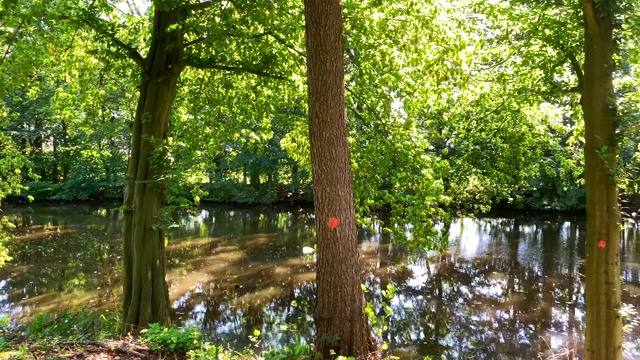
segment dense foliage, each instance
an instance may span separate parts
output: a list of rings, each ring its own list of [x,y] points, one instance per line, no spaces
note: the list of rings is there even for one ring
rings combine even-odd
[[[355,199],[360,220],[369,226],[376,215],[397,239],[425,249],[443,246],[434,230],[462,212],[479,213],[497,207],[577,211],[589,204],[586,250],[587,359],[599,348],[620,355],[621,320],[610,315],[619,309],[619,195],[626,216],[637,217],[640,194],[640,100],[639,53],[640,11],[636,0],[559,0],[551,2],[516,0],[334,1],[335,24],[343,26],[350,157],[344,155],[313,162],[316,196],[328,188],[318,175],[336,174],[326,162],[352,164]],[[313,185],[310,168],[304,10],[310,3],[298,0],[261,1],[135,0],[3,0],[0,9],[0,201],[9,196],[69,200],[123,198],[124,332],[146,328],[153,322],[169,325],[168,290],[165,273],[165,236],[172,208],[205,200],[247,203],[310,201]],[[196,341],[192,334],[158,327],[146,334],[152,343],[181,338],[180,343]],[[337,199],[351,201],[350,180],[334,181]],[[7,259],[2,231],[12,226],[4,217],[0,221],[0,266]],[[322,134],[313,125],[311,134],[329,149],[331,128]],[[357,263],[355,251],[344,259],[338,265]],[[607,337],[596,334],[594,324],[604,324]],[[342,272],[343,278],[356,279],[360,271]],[[312,106],[331,107],[310,97]],[[599,347],[595,338],[614,339]],[[190,349],[173,344],[168,347],[185,352]],[[350,219],[343,228],[355,229]],[[351,204],[346,215],[353,219]]]
[[[496,206],[559,210],[584,209],[585,201],[583,182],[583,124],[577,89],[582,83],[582,17],[578,1],[564,1],[541,4],[524,0],[505,1],[443,0],[416,1],[404,0],[390,4],[379,1],[344,1],[348,109],[356,201],[362,220],[379,210],[389,210],[398,235],[411,222],[416,233],[430,233],[434,222],[448,219],[454,211],[485,211]],[[117,1],[82,2],[22,0],[2,3],[0,28],[2,95],[1,149],[2,197],[25,185],[36,199],[121,199],[129,147],[130,127],[135,112],[138,77],[134,64],[119,52],[119,43],[142,48],[151,41],[147,33],[151,11],[145,2]],[[165,179],[170,201],[188,197],[223,202],[258,203],[312,200],[306,117],[304,26],[301,1],[262,2],[257,8],[247,1],[221,2],[206,22],[190,24],[189,54],[215,61],[216,66],[209,69],[186,68],[181,76],[167,145],[171,165]],[[629,1],[618,31],[618,68],[615,75],[619,110],[619,182],[624,201],[640,196],[639,59],[637,32],[638,20]],[[625,211],[630,214],[638,210],[630,203]],[[27,175],[28,163],[34,170]]]

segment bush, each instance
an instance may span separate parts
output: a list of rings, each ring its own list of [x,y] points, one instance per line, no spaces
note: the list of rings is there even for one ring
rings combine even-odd
[[[227,351],[226,353],[222,346],[219,347],[208,343],[204,343],[203,345],[195,349],[191,350],[188,354],[189,359],[194,360],[199,360],[224,359],[232,359],[231,355]]]
[[[36,315],[26,329],[27,335],[32,338],[42,338],[46,337],[67,338],[71,340],[104,339],[114,337],[119,334],[121,329],[119,317],[117,315],[94,313],[84,310],[75,312],[66,310],[58,314],[53,315],[46,313]]]
[[[45,182],[31,182],[24,185],[29,189],[23,193],[31,196],[37,200],[99,200],[118,199],[122,198],[124,182],[115,182],[99,181],[88,178],[79,178],[77,179],[71,179],[64,182],[57,183]]]
[[[266,183],[257,185],[245,184],[237,182],[225,180],[220,180],[213,183],[203,185],[201,188],[209,194],[203,200],[224,203],[232,202],[244,204],[271,204],[279,202],[312,202],[312,191],[310,187],[306,186],[302,189],[295,189],[282,184],[276,184]]]
[[[173,327],[166,328],[156,323],[150,325],[149,329],[145,330],[143,334],[143,340],[149,344],[153,350],[157,350],[165,354],[173,353],[182,354],[186,354],[190,351],[198,347],[201,334],[193,329],[181,329]]]

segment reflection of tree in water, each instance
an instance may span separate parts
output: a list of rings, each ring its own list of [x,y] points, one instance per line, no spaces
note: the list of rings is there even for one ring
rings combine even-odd
[[[0,309],[7,312],[11,308],[24,308],[37,307],[42,309],[69,306],[73,299],[67,295],[74,293],[82,293],[113,285],[117,282],[117,266],[120,249],[119,237],[121,232],[117,211],[79,206],[77,212],[59,211],[52,207],[32,207],[18,211],[10,211],[8,215],[17,227],[13,238],[9,243],[9,250],[13,260],[0,270],[0,278],[5,279],[0,293],[4,295],[0,304]],[[91,298],[97,302],[98,296]]]
[[[624,281],[634,283],[640,283],[639,275],[640,275],[640,232],[637,227],[632,224],[627,224],[621,233],[622,236],[621,241],[621,256],[623,264],[622,269],[622,274]],[[640,291],[636,290],[636,294],[640,296]]]
[[[555,354],[571,349],[580,350],[582,344],[575,342],[585,330],[578,326],[583,321],[584,303],[577,260],[578,244],[584,232],[583,224],[575,222],[570,223],[552,219],[531,221],[523,218],[510,219],[482,219],[465,229],[468,236],[463,240],[452,239],[453,246],[447,253],[417,261],[409,265],[414,274],[408,283],[400,284],[389,336],[390,347],[400,353],[410,351],[423,355],[444,356],[448,358],[495,358],[499,353],[502,358],[537,358],[539,352],[546,352],[551,345]],[[470,238],[479,239],[478,250],[471,256],[462,256],[461,241],[474,241]],[[639,334],[627,334],[635,338]]]
[[[307,338],[311,335],[311,309],[302,305],[311,303],[314,295],[313,276],[313,258],[301,259],[303,246],[314,246],[315,236],[311,214],[303,211],[236,210],[232,211],[218,210],[208,210],[198,224],[194,224],[193,228],[201,228],[203,223],[210,227],[208,233],[215,241],[212,247],[182,247],[180,251],[170,252],[170,262],[178,265],[193,263],[193,259],[206,259],[190,272],[202,271],[209,275],[207,281],[198,282],[195,287],[177,295],[181,298],[174,303],[175,312],[188,323],[200,325],[204,337],[217,342],[234,344],[239,347],[249,344],[249,336],[253,336],[255,330],[260,330],[262,346],[291,343],[298,333]],[[175,234],[174,244],[188,243],[194,240],[187,227],[183,227],[184,231]],[[287,323],[298,323],[298,331],[284,330],[280,327]],[[300,305],[293,307],[293,299]]]
[[[227,294],[211,289],[196,300],[177,308],[185,312],[185,323],[199,326],[205,338],[220,344],[229,344],[236,348],[243,348],[251,344],[249,337],[254,335],[254,330],[260,330],[261,347],[265,348],[287,344],[293,344],[299,335],[304,339],[312,339],[313,332],[312,325],[312,308],[303,304],[311,304],[315,296],[315,286],[309,282],[285,289],[279,296],[264,302],[244,302],[241,296],[233,293]],[[287,324],[296,324],[296,329],[284,327]],[[294,299],[298,305],[293,305]]]
[[[583,286],[580,282],[583,265],[585,228],[582,219],[549,217],[464,219],[449,225],[450,247],[444,254],[412,257],[406,249],[392,243],[388,235],[362,232],[363,243],[361,253],[365,268],[364,281],[369,291],[366,296],[380,314],[383,289],[391,284],[399,289],[391,305],[395,313],[387,321],[388,330],[382,336],[393,352],[459,358],[537,358],[539,352],[548,352],[547,342],[557,354],[569,349],[580,349],[584,318]],[[168,231],[168,275],[175,314],[183,324],[199,326],[206,339],[240,348],[250,344],[249,338],[259,329],[263,347],[293,343],[297,337],[312,339],[312,312],[314,300],[314,256],[302,256],[302,248],[315,243],[313,215],[305,210],[236,209],[205,208],[195,213],[174,219],[179,226]],[[14,261],[0,270],[0,311],[16,311],[25,306],[66,306],[71,295],[81,300],[88,294],[98,299],[103,293],[96,288],[118,288],[121,225],[116,211],[89,206],[24,209],[6,214],[18,225],[17,237],[9,243]],[[638,306],[640,302],[640,247],[636,228],[626,228],[623,234],[622,249],[624,289],[623,302]],[[640,339],[640,328],[626,334],[628,339]],[[281,325],[297,323],[298,331],[284,330]]]

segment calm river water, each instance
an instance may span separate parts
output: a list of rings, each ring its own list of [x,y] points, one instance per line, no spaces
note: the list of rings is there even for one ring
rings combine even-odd
[[[413,254],[399,246],[390,244],[389,236],[362,232],[360,255],[365,269],[364,282],[368,288],[367,298],[380,310],[381,290],[392,284],[399,290],[391,303],[393,315],[386,320],[389,329],[381,336],[389,344],[391,353],[409,359],[427,355],[451,359],[529,359],[580,352],[585,318],[583,285],[585,224],[582,216],[520,216],[514,217],[495,217],[457,220],[450,227],[450,246],[446,253]],[[255,328],[260,330],[260,346],[264,348],[311,338],[314,295],[314,257],[303,253],[303,247],[313,247],[315,238],[313,214],[304,209],[238,209],[206,206],[197,212],[179,217],[168,235],[168,278],[175,317],[184,325],[197,326],[208,340],[238,348],[250,345]],[[5,212],[18,227],[9,248],[14,260],[0,269],[0,312],[18,316],[37,311],[49,311],[78,304],[115,309],[119,304],[120,288],[121,218],[116,206],[78,205],[74,206],[30,206],[7,208]],[[640,358],[640,327],[636,310],[640,308],[640,236],[636,228],[627,226],[622,245],[623,269],[623,302],[630,315],[626,321],[630,326],[625,333],[625,358]],[[295,330],[285,324],[298,324]]]

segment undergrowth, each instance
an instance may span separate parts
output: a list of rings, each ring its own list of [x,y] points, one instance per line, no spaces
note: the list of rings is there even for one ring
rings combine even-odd
[[[212,344],[201,339],[201,333],[192,328],[164,327],[154,323],[137,338],[121,335],[121,317],[117,314],[106,312],[95,312],[82,309],[77,311],[65,310],[56,314],[43,313],[33,316],[27,323],[19,325],[12,324],[8,315],[0,315],[0,359],[42,359],[85,358],[96,353],[107,354],[109,358],[118,357],[122,359],[144,358],[151,359],[226,360],[255,359],[275,360],[298,359],[314,359],[313,346],[305,341],[302,336],[296,337],[295,343],[276,348],[261,348],[261,333],[256,329],[250,339],[252,345],[242,350],[234,350],[228,346]],[[352,358],[336,356],[333,360],[356,360]],[[291,329],[297,328],[292,324]]]

